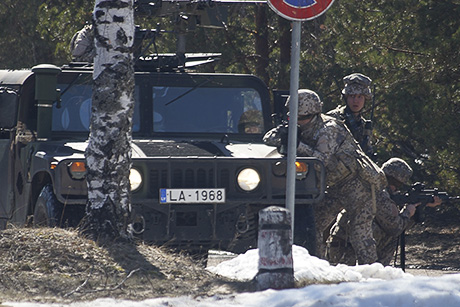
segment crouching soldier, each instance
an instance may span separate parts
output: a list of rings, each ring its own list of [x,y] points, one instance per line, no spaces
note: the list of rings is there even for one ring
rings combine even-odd
[[[396,203],[390,197],[404,186],[410,184],[410,178],[413,172],[410,166],[404,160],[397,158],[391,158],[381,166],[386,176],[388,182],[387,187],[378,193],[377,198],[377,208],[373,228],[374,237],[377,243],[377,251],[378,261],[384,265],[389,265],[397,247],[398,236],[405,230],[414,224],[413,218],[418,204],[406,204],[400,209]],[[348,212],[342,211],[338,217],[336,222],[331,229],[331,234],[327,241],[327,259],[332,263],[341,263],[352,265],[356,263],[356,256],[351,246],[348,241],[348,236],[349,228],[348,224],[351,217]],[[442,201],[439,197],[435,196],[434,202],[426,205],[432,207],[440,205]]]
[[[318,158],[323,162],[326,168],[326,182],[328,186],[326,197],[323,201],[315,206],[315,216],[317,248],[317,256],[324,257],[326,246],[322,234],[335,219],[340,211],[344,208],[350,213],[350,242],[356,252],[359,264],[374,263],[377,259],[376,246],[372,230],[372,224],[375,214],[375,192],[384,182],[383,172],[364,154],[350,132],[341,121],[321,113],[322,109],[322,103],[318,95],[313,90],[299,90],[298,97],[298,123],[299,127],[297,152],[297,156],[309,156]],[[280,147],[283,140],[287,140],[287,137],[282,135],[287,130],[277,127],[267,132],[263,140],[269,145]],[[285,103],[288,107],[290,99]]]

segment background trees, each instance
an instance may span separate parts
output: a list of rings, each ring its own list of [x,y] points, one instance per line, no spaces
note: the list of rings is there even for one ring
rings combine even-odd
[[[340,91],[342,87],[342,77],[352,72],[362,72],[374,80],[376,94],[374,116],[374,134],[379,164],[394,155],[407,160],[415,170],[414,179],[438,186],[456,194],[460,194],[460,131],[459,127],[460,105],[460,1],[456,0],[372,0],[366,1],[342,0],[335,2],[326,13],[313,21],[303,22],[300,73],[300,86],[316,90],[325,102],[325,112],[340,103]],[[225,29],[198,29],[187,33],[187,52],[222,52],[221,61],[204,69],[222,72],[258,74],[271,88],[289,89],[289,73],[290,23],[279,17],[265,5],[233,5],[229,10]],[[0,68],[28,67],[43,62],[63,64],[69,60],[68,44],[73,34],[91,19],[92,1],[76,0],[4,0],[0,6]],[[165,32],[155,41],[158,52],[174,52],[175,46],[172,18],[154,19],[137,18],[136,23],[144,27],[158,28],[158,21]],[[368,118],[371,110],[368,104],[367,112]]]

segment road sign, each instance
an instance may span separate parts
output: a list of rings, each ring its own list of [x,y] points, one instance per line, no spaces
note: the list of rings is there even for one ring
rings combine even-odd
[[[335,0],[268,0],[269,6],[279,15],[287,19],[295,21],[311,20],[319,16],[325,12],[332,4]]]

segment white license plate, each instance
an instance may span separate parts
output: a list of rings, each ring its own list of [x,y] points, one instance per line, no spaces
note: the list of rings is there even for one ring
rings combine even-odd
[[[160,189],[160,203],[166,204],[167,203],[225,203],[226,196],[225,193],[225,189],[221,188],[209,189]]]

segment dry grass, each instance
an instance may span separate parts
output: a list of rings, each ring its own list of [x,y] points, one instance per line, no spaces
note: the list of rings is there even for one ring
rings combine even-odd
[[[0,300],[62,302],[93,299],[103,297],[110,297],[136,300],[155,297],[188,295],[201,296],[236,292],[250,290],[250,285],[228,281],[214,275],[185,255],[174,253],[166,249],[139,243],[115,243],[102,247],[97,245],[92,241],[80,237],[76,231],[72,230],[41,228],[37,229],[25,228],[17,228],[0,231]]]

